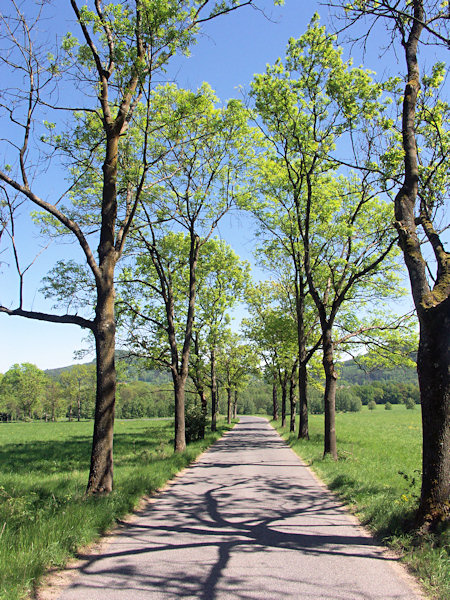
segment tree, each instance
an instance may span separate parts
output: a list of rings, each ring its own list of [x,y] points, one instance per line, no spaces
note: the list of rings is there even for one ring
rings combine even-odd
[[[386,284],[395,269],[394,253],[395,237],[386,222],[390,213],[390,205],[378,197],[368,181],[351,174],[346,177],[337,174],[338,161],[332,153],[340,140],[352,135],[363,119],[382,113],[385,105],[379,101],[380,86],[374,84],[366,71],[343,61],[341,49],[335,47],[333,37],[328,36],[315,15],[305,34],[297,40],[290,39],[285,64],[279,61],[255,79],[253,90],[256,108],[267,138],[273,145],[270,169],[283,184],[285,191],[282,202],[289,207],[296,229],[295,251],[299,254],[298,264],[316,308],[322,333],[323,365],[326,379],[325,392],[325,436],[324,453],[337,458],[335,423],[335,397],[337,377],[334,354],[336,345],[365,332],[385,328],[378,319],[359,323],[355,315],[356,302],[365,303],[372,296],[382,297],[393,290]],[[333,331],[340,313],[342,334],[339,340],[333,339]]]
[[[158,132],[157,148],[165,155],[151,170],[153,180],[159,182],[149,191],[136,222],[136,230],[132,233],[133,245],[146,255],[138,258],[139,264],[155,275],[158,282],[153,281],[151,289],[163,300],[167,330],[171,351],[170,370],[172,374],[175,392],[175,450],[182,451],[185,447],[185,386],[188,375],[190,350],[195,311],[195,299],[197,292],[197,271],[201,253],[221,219],[233,204],[240,188],[235,183],[253,153],[251,145],[251,131],[246,122],[245,113],[240,103],[232,100],[225,108],[216,108],[216,99],[208,84],[195,92],[180,89],[173,85],[160,88],[152,96],[151,106],[157,121],[163,124]],[[178,264],[181,277],[176,285],[188,305],[182,311],[184,322],[184,331],[175,325],[174,301],[177,290],[171,281],[177,278]],[[170,228],[187,232],[183,240],[170,232]]]
[[[61,372],[60,381],[65,396],[69,421],[73,419],[75,407],[77,422],[82,418],[91,417],[93,413],[94,405],[95,375],[95,365],[82,364],[84,365],[75,365],[68,370]]]
[[[209,366],[209,385],[211,393],[211,429],[215,432],[218,412],[217,375],[216,361],[218,352],[226,336],[227,328],[230,322],[229,312],[242,297],[249,282],[250,274],[249,264],[239,258],[229,246],[222,244],[222,250],[211,255],[208,265],[201,277],[198,292],[198,305],[194,327],[195,351],[190,364],[190,371],[191,377],[201,398],[204,397],[207,370]],[[206,415],[206,404],[202,406]]]
[[[175,407],[176,425],[175,450],[179,451],[185,448],[185,433],[184,400],[185,388],[190,366],[190,350],[192,331],[200,331],[199,323],[206,327],[206,317],[216,319],[221,306],[229,306],[231,296],[236,302],[238,286],[244,281],[246,270],[229,246],[217,239],[199,239],[196,233],[193,240],[190,234],[168,233],[162,237],[154,240],[154,246],[137,257],[136,268],[131,272],[124,272],[124,286],[121,297],[123,317],[127,320],[127,344],[135,354],[142,356],[153,363],[162,366],[170,371],[174,385]],[[193,378],[202,400],[204,398],[204,381],[198,364]],[[200,355],[198,334],[194,339],[195,361]],[[192,265],[192,241],[198,244],[198,252]],[[219,297],[214,307],[204,297],[212,298],[214,294]],[[214,286],[219,280],[221,284],[220,291]],[[211,317],[211,309],[216,313]]]
[[[292,315],[288,313],[280,300],[280,287],[278,282],[268,281],[249,287],[246,296],[247,303],[251,318],[242,320],[243,330],[247,339],[252,341],[254,349],[266,366],[273,379],[275,391],[275,383],[277,379],[282,394],[281,403],[281,422],[284,427],[286,423],[288,383],[293,394],[298,362],[298,352],[295,322]],[[273,414],[277,414],[276,395],[273,391]]]
[[[7,398],[14,398],[16,404],[19,417],[23,418],[33,419],[35,411],[39,408],[44,395],[45,383],[45,374],[34,365],[30,363],[14,364],[4,375],[1,382],[1,395]]]
[[[445,197],[435,194],[436,187],[430,185],[433,175],[437,175],[437,189],[442,189],[442,174],[448,179],[448,170],[444,174],[442,168],[448,161],[448,120],[442,118],[445,107],[441,104],[441,111],[425,113],[435,141],[433,149],[439,149],[438,159],[430,166],[421,164],[420,151],[426,140],[421,134],[421,126],[417,121],[420,104],[420,72],[418,52],[420,42],[441,44],[449,48],[448,5],[425,0],[395,3],[386,0],[382,2],[356,2],[344,5],[350,25],[364,18],[372,22],[369,32],[373,29],[374,21],[389,27],[393,44],[397,39],[405,58],[405,87],[399,98],[402,108],[402,125],[401,138],[403,165],[403,177],[397,185],[395,200],[395,225],[399,238],[399,243],[409,275],[413,299],[420,325],[420,333],[417,364],[422,407],[423,459],[422,487],[418,517],[418,524],[432,526],[443,518],[450,518],[450,378],[449,374],[450,348],[448,342],[450,335],[450,259],[439,230],[438,221],[439,210]],[[424,235],[425,245],[420,238],[420,230]],[[426,251],[427,246],[431,251],[431,261]]]
[[[227,421],[229,425],[233,417],[234,409],[236,406],[236,397],[239,389],[243,387],[249,376],[256,371],[257,365],[257,357],[253,349],[247,344],[243,344],[241,338],[238,334],[234,333],[230,330],[222,336],[221,343],[219,350],[219,369],[222,375],[227,395]]]
[[[1,112],[19,132],[5,141],[9,163],[0,169],[0,179],[5,187],[15,191],[43,212],[40,221],[45,231],[68,236],[79,244],[85,263],[78,271],[94,291],[94,314],[86,318],[72,312],[61,314],[25,310],[23,303],[23,277],[20,277],[19,305],[16,309],[0,306],[2,313],[52,322],[76,324],[93,332],[96,346],[97,383],[96,408],[88,493],[109,493],[113,485],[113,432],[116,380],[115,357],[114,273],[139,203],[150,163],[160,157],[148,157],[146,141],[152,132],[151,114],[145,109],[137,110],[147,102],[154,75],[162,71],[171,57],[178,51],[186,51],[193,42],[201,23],[243,6],[252,4],[252,0],[231,3],[193,0],[165,0],[155,3],[148,0],[135,0],[129,3],[113,2],[106,5],[100,0],[81,6],[74,0],[69,1],[80,31],[81,42],[69,32],[62,40],[62,56],[59,47],[45,48],[38,38],[38,25],[49,2],[37,1],[35,16],[23,14],[13,1],[10,12],[1,16],[4,27],[2,62],[4,81],[13,81],[11,87],[3,90],[1,98]],[[119,177],[122,157],[130,151],[130,135],[135,129],[134,117],[141,112],[148,117],[139,134],[144,137],[138,171],[131,174],[138,187],[128,185],[126,176]],[[68,189],[49,201],[43,198],[44,187],[37,176],[56,164],[69,174]],[[55,282],[53,290],[70,308],[69,293],[61,282]],[[62,110],[70,122],[68,129],[58,117]],[[70,272],[72,265],[62,262],[58,266],[60,271]],[[19,81],[11,78],[13,72],[19,74]],[[41,130],[42,121],[48,133]],[[72,93],[75,80],[77,93]]]
[[[62,390],[62,386],[55,378],[47,376],[45,384],[44,398],[42,403],[43,417],[46,422],[49,418],[54,423],[60,415],[63,404]]]

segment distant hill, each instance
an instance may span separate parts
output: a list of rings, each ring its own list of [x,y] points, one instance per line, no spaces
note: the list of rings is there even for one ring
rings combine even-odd
[[[116,364],[122,366],[120,372],[121,378],[127,381],[142,381],[158,385],[165,384],[171,381],[171,377],[169,373],[164,372],[154,369],[147,369],[142,363],[141,359],[127,357],[123,351],[116,352]],[[67,365],[69,366],[46,370],[45,373],[52,377],[58,378],[64,372],[69,371],[76,365]],[[95,360],[81,364],[91,365],[95,365]]]
[[[407,367],[377,368],[367,371],[363,370],[353,359],[340,363],[340,382],[345,382],[352,385],[357,384],[361,385],[370,383],[374,381],[386,381],[404,383],[410,383],[417,384],[418,382],[416,369]]]
[[[352,359],[339,364],[339,379],[340,383],[346,383],[350,385],[359,385],[368,384],[375,381],[394,382],[418,384],[416,368],[399,367],[387,368],[376,368],[369,371],[365,371]],[[140,359],[127,357],[123,351],[118,351],[116,361],[122,366],[121,373],[121,379],[128,381],[142,381],[154,384],[162,385],[171,382],[171,377],[169,373],[153,369],[147,369]],[[48,375],[58,378],[62,372],[72,369],[74,365],[70,365],[65,367],[50,369],[45,371]],[[96,361],[91,361],[83,364],[88,364],[93,365]]]

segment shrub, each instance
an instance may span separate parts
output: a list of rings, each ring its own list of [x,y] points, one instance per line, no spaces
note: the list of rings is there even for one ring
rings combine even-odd
[[[361,399],[357,396],[353,396],[350,401],[349,407],[349,411],[352,412],[358,412],[362,410],[362,404]]]
[[[377,405],[375,401],[373,400],[372,400],[368,402],[368,408],[369,410],[373,410],[375,409]]]
[[[409,397],[408,396],[405,400],[405,405],[407,409],[411,410],[415,409],[415,403],[413,398]]]
[[[186,444],[204,438],[205,424],[206,419],[199,402],[188,403],[186,407],[185,418],[185,426]]]
[[[392,410],[392,404],[390,402],[386,402],[385,406],[385,410]]]

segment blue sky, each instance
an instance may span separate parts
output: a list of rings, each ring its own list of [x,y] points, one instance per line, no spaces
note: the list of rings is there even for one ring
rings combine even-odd
[[[265,65],[284,55],[288,37],[298,37],[303,33],[315,10],[321,14],[323,23],[327,24],[328,8],[314,1],[286,0],[284,7],[274,7],[271,0],[261,0],[260,5],[266,10],[267,16],[248,7],[209,23],[193,48],[190,59],[178,58],[170,65],[169,74],[182,87],[197,88],[203,81],[207,81],[222,100],[239,96],[239,85],[247,89],[254,74],[264,71]],[[0,346],[0,372],[4,372],[15,362],[31,362],[43,369],[64,366],[73,362],[73,352],[87,346],[82,340],[87,334],[75,326],[43,323],[21,318],[0,315],[0,329],[3,342]],[[66,255],[69,247],[54,245],[41,255],[28,275],[27,308],[49,310],[51,304],[43,302],[38,292],[39,282],[56,260]],[[248,221],[232,216],[219,229],[219,234],[226,239],[243,258],[250,259],[253,245],[253,238]],[[3,281],[2,303],[14,305],[15,286],[12,266],[3,265],[0,275]],[[386,58],[380,63],[377,52],[368,52],[363,63],[369,68],[380,71]],[[26,245],[34,234],[31,227],[23,222],[17,237]],[[63,21],[71,11],[58,11],[55,19]],[[75,30],[73,25],[62,23],[60,31]],[[48,186],[52,186],[51,173],[47,173]],[[361,56],[355,56],[355,63],[361,63]],[[6,303],[5,294],[10,298]],[[60,28],[54,24],[55,31]]]

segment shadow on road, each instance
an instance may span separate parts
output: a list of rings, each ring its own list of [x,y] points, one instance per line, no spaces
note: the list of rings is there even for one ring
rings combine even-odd
[[[158,590],[172,598],[199,598],[203,600],[214,600],[220,591],[234,589],[231,597],[244,600],[255,597],[249,584],[271,567],[275,550],[296,551],[298,563],[316,555],[366,557],[384,560],[383,554],[371,539],[353,529],[342,534],[345,519],[339,503],[334,497],[314,484],[312,479],[292,478],[293,469],[304,470],[304,466],[290,453],[284,452],[271,461],[268,449],[286,449],[284,442],[269,428],[256,431],[251,422],[237,425],[231,433],[214,445],[206,455],[155,502],[137,513],[137,520],[121,524],[122,528],[110,551],[99,555],[81,557],[87,560],[81,572],[95,574],[89,585],[102,587],[108,598],[103,575],[107,575],[113,590],[121,589],[147,592],[149,599]],[[264,590],[264,598],[279,597],[274,590],[288,584],[292,573],[274,566],[270,578],[264,577],[265,584],[274,588]],[[231,560],[245,563],[244,554],[256,552],[262,553],[261,564],[254,572],[236,569],[224,581],[224,573]],[[346,597],[330,582],[326,596],[314,594],[314,590],[303,598],[329,598],[333,600]],[[247,450],[252,460],[240,468],[233,460],[233,454]],[[81,599],[84,582],[80,580],[71,587],[79,587]],[[266,475],[265,466],[270,472],[270,477]]]

